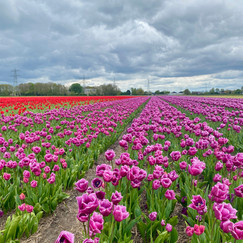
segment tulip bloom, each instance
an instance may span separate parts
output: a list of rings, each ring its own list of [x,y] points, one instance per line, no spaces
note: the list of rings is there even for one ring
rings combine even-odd
[[[209,195],[208,194],[209,199],[218,203],[222,203],[223,201],[227,199],[227,196],[229,192],[229,187],[225,184],[223,184],[219,182],[214,186],[213,186]]]
[[[94,212],[90,219],[89,226],[93,236],[94,233],[94,235],[98,233],[101,233],[102,229],[103,231],[104,220],[102,215],[96,212]]]
[[[166,230],[169,232],[171,232],[173,227],[172,226],[172,225],[168,223],[166,226]]]
[[[165,196],[168,200],[172,200],[176,199],[175,196],[175,192],[172,190],[168,190],[165,192]]]
[[[190,201],[193,203],[188,206],[189,207],[193,209],[198,211],[197,212],[201,215],[205,214],[207,211],[206,200],[204,199],[199,195],[195,196],[193,195],[192,197],[194,198]]]
[[[190,237],[193,235],[194,231],[194,227],[187,226],[186,230],[186,234]]]
[[[232,207],[230,203],[226,203],[222,202],[224,203],[214,203],[213,209],[215,214],[215,216],[218,220],[225,221],[232,219],[237,219],[236,212],[237,214],[237,210]]]
[[[206,226],[200,225],[195,224],[194,227],[194,233],[197,235],[202,235],[200,234],[204,233],[205,227]]]
[[[157,212],[153,212],[149,214],[149,218],[151,221],[155,221],[157,217]]]
[[[237,240],[243,240],[243,221],[240,221],[236,223],[233,225],[233,230],[231,232],[232,236]]]
[[[74,234],[71,233],[67,231],[61,231],[60,235],[58,237],[55,242],[56,243],[74,243]]]
[[[105,199],[102,201],[100,201],[99,208],[100,213],[104,216],[107,216],[111,214],[113,207],[113,203],[108,200],[109,199]]]
[[[82,179],[76,182],[75,185],[76,187],[74,189],[82,193],[83,192],[85,192],[87,190],[89,182],[83,178]]]
[[[6,181],[10,180],[11,176],[12,175],[8,173],[4,173],[3,176],[3,177]]]
[[[120,222],[125,219],[129,217],[129,212],[126,211],[126,206],[119,205],[115,205],[117,206],[114,206],[113,214],[116,221]]]
[[[95,194],[93,193],[89,194],[83,194],[82,196],[78,197],[76,197],[78,204],[79,209],[79,213],[87,214],[91,214],[95,211],[98,206],[99,205],[98,200]]]

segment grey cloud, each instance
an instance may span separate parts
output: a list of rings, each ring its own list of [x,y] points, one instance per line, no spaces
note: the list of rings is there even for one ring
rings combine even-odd
[[[0,2],[0,82],[11,82],[11,69],[16,68],[21,71],[19,82],[38,81],[51,81],[67,83],[82,79],[83,74],[93,84],[112,81],[114,77],[122,90],[130,89],[132,84],[146,89],[146,81],[148,77],[152,77],[151,90],[162,89],[181,89],[186,86],[203,90],[208,82],[216,86],[229,87],[229,82],[232,82],[232,89],[242,85],[243,59],[243,5],[243,1],[203,0],[194,1],[158,0],[145,1],[145,0],[124,1],[106,0],[62,0],[58,1],[54,0],[31,1],[27,0],[9,0]]]

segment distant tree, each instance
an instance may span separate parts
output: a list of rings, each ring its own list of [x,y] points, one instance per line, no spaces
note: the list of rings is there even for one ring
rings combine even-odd
[[[13,95],[14,89],[15,88],[11,85],[7,84],[1,84],[0,87],[0,96],[8,96]]]
[[[69,91],[75,94],[76,94],[80,95],[83,91],[83,90],[82,86],[78,83],[75,83],[71,85],[69,89]]]
[[[217,89],[216,87],[215,92],[219,94],[220,91],[218,87]]]
[[[100,85],[100,86],[96,88],[96,90],[95,94],[98,95],[106,95],[104,96],[111,95],[117,95],[121,94],[121,90],[119,89],[117,85],[111,84],[103,84],[105,85]]]
[[[233,93],[238,95],[242,93],[241,89],[237,89],[234,91],[235,92]]]
[[[209,93],[211,94],[215,94],[215,91],[213,87],[212,89],[210,89]]]
[[[190,95],[191,93],[189,89],[186,89],[182,92],[186,95]]]
[[[132,94],[133,95],[144,95],[144,90],[141,88],[136,89],[138,88],[131,88]]]
[[[129,90],[125,91],[127,92],[121,92],[121,95],[131,95],[131,91]]]

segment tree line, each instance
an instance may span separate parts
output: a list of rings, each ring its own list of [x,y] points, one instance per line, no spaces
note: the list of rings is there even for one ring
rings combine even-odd
[[[182,92],[186,95],[242,95],[243,93],[243,85],[240,90],[238,87],[238,89],[232,90],[226,89],[212,88],[208,91],[191,91],[188,89],[186,89]]]
[[[73,83],[69,88],[64,85],[50,82],[48,83],[22,83],[17,86],[13,86],[8,84],[0,84],[0,96],[56,96],[79,95],[107,96],[124,95],[151,95],[152,92],[145,91],[141,88],[132,88],[124,92],[122,92],[118,86],[114,84],[104,84],[99,86],[91,87],[83,87],[78,83]],[[154,94],[158,95],[161,94],[168,94],[170,91],[161,91],[157,90]]]

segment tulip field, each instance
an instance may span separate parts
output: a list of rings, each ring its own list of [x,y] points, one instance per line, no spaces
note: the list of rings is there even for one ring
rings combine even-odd
[[[79,239],[71,232],[64,230],[57,235],[55,243],[72,243],[76,242],[93,243],[127,243],[138,242],[161,243],[186,242],[201,243],[242,242],[243,236],[243,99],[178,96],[155,96],[149,97],[116,96],[112,97],[34,97],[0,98],[0,107],[0,242],[20,242],[23,237],[29,237],[37,231],[40,220],[45,222],[45,217],[54,213],[58,205],[69,196],[67,189],[77,190],[79,194],[77,198],[77,216],[72,221],[78,220],[83,237]],[[119,139],[120,154],[109,148]],[[86,177],[86,173],[92,167],[96,169],[91,181]],[[95,164],[101,153],[105,153],[106,163]]]

